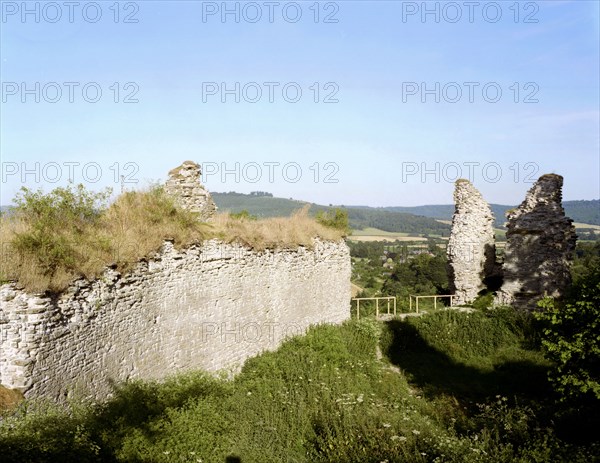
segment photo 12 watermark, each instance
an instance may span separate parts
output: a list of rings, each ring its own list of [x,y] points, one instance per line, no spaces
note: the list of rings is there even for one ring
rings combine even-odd
[[[202,343],[211,343],[220,342],[224,344],[255,343],[273,343],[291,336],[303,335],[305,331],[301,325],[294,323],[264,322],[240,322],[236,321],[222,322],[207,322],[200,322],[198,327],[199,337]]]
[[[114,82],[108,85],[104,85],[97,82],[79,82],[75,81],[63,82],[25,82],[3,81],[1,85],[2,103],[16,102],[27,103],[96,103],[103,101],[130,104],[139,102],[138,95],[140,88],[136,82]]]
[[[526,104],[539,103],[537,96],[540,90],[539,84],[532,82],[514,82],[509,85],[503,85],[497,82],[483,82],[471,81],[459,83],[460,82],[402,82],[401,87],[402,103],[414,102],[429,103],[477,103],[481,102],[490,103],[497,103],[503,100]]]
[[[504,19],[515,23],[534,24],[539,22],[539,6],[537,2],[524,2],[514,1],[490,2],[468,1],[459,2],[451,1],[401,1],[401,23],[462,23],[475,23],[479,22],[490,23],[497,23]]]
[[[93,24],[101,22],[108,22],[124,24],[134,24],[139,23],[139,15],[140,7],[138,2],[101,1],[97,2],[87,2],[69,1],[65,2],[43,1],[1,1],[0,5],[1,11],[1,23],[6,24],[35,24],[46,23],[50,24],[63,23],[86,23]]]
[[[28,185],[33,184],[49,183],[54,184],[62,182],[77,183],[95,183],[108,180],[116,184],[131,185],[139,183],[137,176],[140,169],[138,164],[134,162],[115,162],[110,165],[104,165],[98,162],[92,161],[87,162],[71,161],[55,162],[0,162],[0,178],[3,185],[9,182],[17,182]]]
[[[280,22],[291,23],[297,23],[303,21],[326,24],[335,24],[339,22],[340,5],[336,2],[278,2],[274,1],[262,2],[224,2],[204,1],[201,6],[202,12],[202,23],[216,22],[227,23],[257,23],[261,22],[272,23]]]
[[[247,162],[243,163],[237,162],[231,163],[203,162],[201,166],[203,183],[213,183],[217,181],[224,183],[231,182],[238,183],[257,183],[264,180],[270,183],[280,182],[291,183],[297,183],[304,179],[308,179],[314,183],[334,184],[339,182],[338,174],[341,170],[336,162],[316,162],[304,166],[297,162],[288,162],[266,161],[264,162]]]
[[[443,183],[453,183],[462,178],[471,182],[480,181],[491,183],[498,183],[503,177],[507,177],[515,183],[534,183],[537,179],[537,175],[540,169],[538,164],[534,162],[515,162],[509,166],[503,166],[497,162],[489,162],[483,163],[476,161],[465,161],[461,162],[436,162],[432,163],[422,162],[401,162],[401,183]]]
[[[261,102],[274,103],[297,103],[303,100],[315,103],[338,103],[339,85],[335,82],[328,82],[324,83],[314,82],[309,85],[303,85],[297,82],[282,82],[272,81],[259,83],[254,82],[202,82],[201,87],[202,103],[216,102],[225,103],[257,103]]]

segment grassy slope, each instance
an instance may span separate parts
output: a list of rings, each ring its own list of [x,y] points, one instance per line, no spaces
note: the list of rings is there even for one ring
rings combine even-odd
[[[527,344],[526,325],[500,311],[493,315],[443,312],[418,319],[390,323],[385,326],[371,320],[313,328],[307,336],[291,339],[276,352],[266,353],[247,362],[241,374],[229,382],[194,373],[174,378],[163,384],[137,382],[118,387],[112,400],[95,408],[78,409],[70,416],[52,409],[36,414],[31,407],[16,418],[6,418],[0,425],[0,453],[5,463],[34,461],[211,462],[426,462],[594,461],[593,448],[576,447],[555,437],[552,420],[557,418],[546,402],[545,363],[539,352]],[[378,337],[385,355],[382,361],[376,360]]]

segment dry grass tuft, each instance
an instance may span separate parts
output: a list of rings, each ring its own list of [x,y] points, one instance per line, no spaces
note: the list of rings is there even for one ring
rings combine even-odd
[[[308,208],[301,209],[288,218],[274,218],[262,220],[252,220],[245,218],[234,218],[227,214],[218,214],[211,223],[199,222],[197,214],[180,209],[161,188],[154,188],[147,191],[127,192],[119,196],[109,207],[98,212],[95,217],[88,220],[71,219],[55,220],[63,214],[51,213],[53,220],[46,220],[47,215],[36,215],[33,219],[25,214],[16,213],[0,219],[0,241],[2,248],[0,263],[0,280],[17,282],[29,292],[59,292],[67,287],[74,279],[82,277],[92,279],[100,275],[107,265],[115,266],[120,271],[126,271],[141,259],[149,256],[159,250],[165,240],[172,240],[177,247],[183,247],[212,238],[217,238],[229,243],[236,242],[257,250],[280,248],[291,249],[301,246],[312,248],[315,238],[326,240],[340,240],[343,236],[343,231],[321,225],[308,216]]]
[[[20,391],[6,388],[0,385],[0,411],[13,410],[18,404],[24,400],[24,396]]]
[[[343,233],[339,230],[323,226],[308,215],[309,204],[286,218],[281,217],[258,220],[252,220],[244,218],[233,218],[227,214],[220,214],[215,218],[214,225],[217,237],[228,243],[237,242],[257,250],[271,249],[275,248],[292,249],[302,246],[309,248],[313,247],[315,238],[336,241],[343,238]]]

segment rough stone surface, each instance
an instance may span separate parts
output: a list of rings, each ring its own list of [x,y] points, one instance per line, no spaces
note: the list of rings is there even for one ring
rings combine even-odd
[[[217,208],[209,192],[205,189],[201,183],[201,169],[200,165],[191,161],[186,161],[180,166],[169,171],[169,177],[165,184],[165,191],[176,199],[179,205],[183,208],[200,214],[200,219],[204,221],[210,220],[216,212]]]
[[[485,288],[484,280],[493,274],[495,266],[495,249],[493,224],[494,218],[488,203],[483,199],[480,193],[468,180],[461,179],[456,182],[454,194],[455,210],[453,217],[450,239],[447,248],[447,253],[449,265],[449,272],[451,288],[457,296],[455,300],[457,304],[471,303],[477,296],[480,291]]]
[[[0,285],[0,385],[24,391],[26,397],[46,397],[61,401],[69,395],[99,399],[110,395],[111,384],[131,378],[158,379],[177,372],[193,369],[237,371],[247,358],[278,347],[286,336],[303,333],[311,324],[342,322],[350,317],[350,252],[344,242],[316,242],[313,250],[305,249],[256,252],[241,246],[212,241],[177,251],[169,241],[153,258],[140,262],[133,271],[123,275],[108,268],[100,278],[90,282],[83,280],[77,281],[61,294],[53,296],[27,294],[12,284]]]
[[[541,176],[527,194],[525,199],[518,208],[507,212],[507,241],[503,266],[504,282],[495,300],[496,304],[506,304],[521,308],[534,309],[538,300],[544,296],[560,297],[570,283],[570,262],[573,257],[576,241],[575,229],[570,218],[566,217],[562,204],[562,193],[563,177],[554,173]]]

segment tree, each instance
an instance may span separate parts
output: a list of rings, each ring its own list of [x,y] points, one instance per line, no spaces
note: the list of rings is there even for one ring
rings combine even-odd
[[[544,299],[537,304],[546,311],[536,313],[536,317],[544,324],[542,344],[546,356],[557,365],[550,373],[549,379],[563,400],[584,398],[600,400],[600,267],[589,268],[587,275],[581,276],[574,286],[569,296],[562,304],[550,298]]]
[[[390,278],[385,281],[383,289],[384,294],[395,294],[404,296],[410,293],[425,294],[443,294],[447,292],[448,288],[448,279],[446,269],[446,260],[444,256],[432,256],[424,253],[416,256],[407,262],[397,264],[394,269]]]

